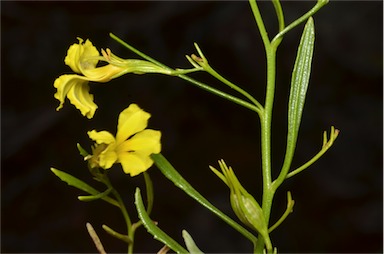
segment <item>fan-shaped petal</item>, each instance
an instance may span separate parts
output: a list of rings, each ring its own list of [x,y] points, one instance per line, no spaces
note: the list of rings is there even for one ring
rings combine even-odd
[[[93,117],[95,112],[98,107],[93,101],[93,95],[89,93],[90,88],[88,84],[88,81],[86,81],[82,83],[78,82],[74,85],[71,88],[68,92],[67,97],[70,101],[76,108],[80,110],[81,113],[89,119]]]
[[[161,145],[160,141],[161,137],[161,133],[162,132],[149,129],[146,129],[136,134],[132,137],[117,147],[118,151],[127,152],[127,151],[131,151],[140,152],[138,153],[149,155],[153,153],[159,153],[161,150]]]
[[[102,144],[102,143],[106,144],[110,144],[115,142],[115,139],[113,135],[107,131],[102,131],[98,132],[94,130],[90,131],[88,131],[88,135],[92,140],[96,141],[97,144]]]
[[[130,106],[121,112],[119,116],[117,132],[116,139],[118,144],[122,143],[134,134],[143,130],[147,127],[148,119],[150,118],[150,114],[144,111],[135,104],[131,104]]]
[[[130,176],[135,176],[145,171],[150,167],[151,167],[153,163],[152,159],[148,156],[137,153],[131,153],[125,152],[119,154],[119,161],[121,164],[125,173],[132,175]]]

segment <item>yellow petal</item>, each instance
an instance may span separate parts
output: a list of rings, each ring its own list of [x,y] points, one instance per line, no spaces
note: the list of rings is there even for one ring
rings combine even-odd
[[[153,163],[152,159],[148,156],[142,155],[138,153],[132,153],[124,152],[126,153],[121,153],[118,155],[119,159],[119,161],[122,165],[123,169],[126,174],[130,174],[131,176],[135,176],[145,171],[151,167]]]
[[[98,61],[97,57],[99,56],[99,52],[98,51],[88,39],[84,44],[82,39],[78,37],[79,43],[77,44],[72,44],[68,50],[67,55],[65,59],[65,64],[69,66],[73,71],[78,73],[82,73],[82,69],[93,69],[97,65]]]
[[[125,69],[120,67],[109,64],[104,66],[91,69],[82,69],[82,72],[89,80],[99,82],[107,82],[109,81],[117,75],[125,71]]]
[[[56,110],[58,110],[62,108],[66,97],[68,93],[68,92],[72,87],[73,86],[77,84],[81,84],[87,82],[87,81],[81,79],[80,76],[76,75],[62,75],[54,81],[54,86],[57,90],[57,91],[54,95],[54,97],[60,101],[60,105],[58,106]]]
[[[67,96],[70,101],[76,108],[80,110],[82,114],[88,118],[92,118],[97,108],[97,106],[93,101],[93,97],[94,96],[89,93],[90,87],[89,89],[88,81],[83,81],[82,79],[82,82],[78,82],[74,85],[72,86],[68,92]]]
[[[147,123],[149,118],[150,118],[150,114],[144,111],[135,104],[131,104],[130,106],[121,112],[119,116],[117,132],[116,139],[118,144],[120,144],[134,134],[143,130],[147,127]]]
[[[151,129],[146,129],[136,134],[128,140],[124,142],[120,145],[116,149],[118,153],[123,152],[134,151],[144,155],[144,154],[147,155],[160,153],[161,149],[161,142],[160,144],[161,133],[160,131],[150,130]]]
[[[107,131],[102,131],[98,132],[94,130],[91,131],[88,131],[88,136],[98,144],[102,144],[102,143],[106,144],[110,144],[116,141],[113,135]]]
[[[107,169],[111,168],[114,163],[118,160],[118,156],[117,154],[112,147],[108,147],[100,154],[99,159],[99,164],[102,168]]]
[[[60,103],[56,110],[58,110],[62,108],[66,97],[68,97],[73,105],[74,105],[80,110],[83,115],[89,117],[87,118],[92,118],[96,109],[97,109],[97,105],[93,103],[93,96],[89,92],[88,80],[84,77],[77,75],[62,75],[54,81],[54,87],[57,88],[57,92],[53,96],[60,101]]]

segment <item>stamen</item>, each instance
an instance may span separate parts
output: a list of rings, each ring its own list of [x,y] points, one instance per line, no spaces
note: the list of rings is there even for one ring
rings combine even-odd
[[[106,53],[104,49],[101,49],[101,52],[103,56],[108,62],[111,61],[110,54],[111,53],[110,49],[107,48],[106,50],[108,51]]]

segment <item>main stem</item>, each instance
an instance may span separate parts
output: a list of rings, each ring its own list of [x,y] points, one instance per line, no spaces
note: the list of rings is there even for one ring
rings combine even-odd
[[[276,61],[276,54],[277,48],[281,41],[282,37],[271,43],[268,37],[268,34],[265,28],[264,23],[257,5],[256,0],[249,0],[249,2],[262,38],[265,49],[267,62],[267,84],[264,110],[260,117],[261,129],[261,142],[262,164],[263,186],[262,208],[266,224],[269,224],[270,213],[275,190],[272,185],[271,162],[271,131],[272,113],[275,89]],[[255,253],[263,253],[265,242],[262,236],[260,234],[258,240],[255,250]],[[280,30],[283,26],[281,16],[279,22]],[[278,2],[275,6],[280,13],[281,11]],[[267,251],[268,253],[273,251],[271,246]]]
[[[261,122],[261,139],[262,161],[263,187],[262,208],[267,226],[269,223],[269,221],[272,203],[274,195],[274,189],[272,188],[271,159],[271,131],[272,113],[275,89],[276,57],[276,50],[277,48],[270,44],[269,47],[266,47],[267,66],[267,86],[264,110],[263,115],[260,120]],[[259,236],[258,241],[255,252],[258,253],[263,253],[264,246],[264,242],[263,237]]]

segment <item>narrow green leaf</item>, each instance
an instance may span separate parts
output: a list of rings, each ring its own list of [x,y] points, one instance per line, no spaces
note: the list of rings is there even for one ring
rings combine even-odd
[[[77,188],[92,195],[96,195],[100,194],[100,192],[87,184],[79,179],[69,174],[54,168],[51,168],[51,171],[58,177],[69,185]],[[107,196],[105,196],[101,198],[101,199],[115,206],[119,207],[119,205],[117,201]]]
[[[148,173],[147,172],[143,172],[144,177],[145,181],[146,190],[147,202],[147,213],[150,214],[152,210],[154,199],[154,195],[153,184],[151,179]]]
[[[137,209],[138,215],[143,224],[150,234],[151,233],[154,237],[154,238],[160,241],[169,247],[169,248],[178,253],[187,253],[189,252],[185,249],[173,239],[169,236],[156,225],[151,219],[146,211],[141,195],[140,190],[139,188],[136,188],[135,197],[135,204]]]
[[[59,170],[52,168],[51,167],[51,171],[58,177],[69,185],[77,188],[91,194],[95,195],[101,193],[95,189],[84,182],[73,176],[69,174]]]
[[[305,26],[298,49],[291,80],[291,86],[288,107],[288,124],[287,143],[286,152],[282,169],[278,177],[273,184],[275,189],[283,182],[290,168],[293,157],[295,151],[298,134],[303,110],[310,76],[311,70],[311,65],[313,54],[315,34],[314,27],[314,23],[312,17],[310,17]]]
[[[298,49],[297,55],[292,75],[290,97],[289,97],[288,120],[288,138],[289,142],[294,142],[293,146],[295,146],[296,141],[301,121],[301,118],[305,100],[310,77],[315,35],[313,18],[310,17],[307,22],[304,29]]]
[[[182,233],[182,235],[184,239],[185,243],[190,254],[203,254],[203,252],[198,248],[190,234],[185,230],[183,230]]]
[[[85,196],[78,196],[78,198],[80,201],[84,201],[87,202],[96,200],[101,199],[107,196],[108,196],[112,189],[113,188],[108,188],[106,191],[99,193],[95,195]]]
[[[166,177],[176,185],[177,187],[181,189],[187,194],[209,210],[224,221],[229,225],[251,241],[254,244],[256,244],[257,238],[251,233],[229,217],[222,212],[214,206],[207,200],[188,183],[176,170],[161,153],[157,154],[152,154],[151,156],[157,166],[163,174]]]

